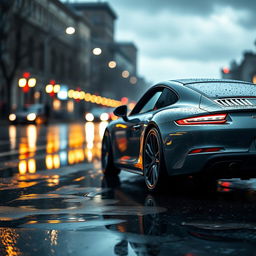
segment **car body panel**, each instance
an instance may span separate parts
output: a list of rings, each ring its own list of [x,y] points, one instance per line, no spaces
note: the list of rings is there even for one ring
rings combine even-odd
[[[143,150],[145,134],[151,126],[158,129],[161,139],[166,168],[169,175],[191,174],[201,172],[212,163],[210,167],[215,165],[225,163],[222,169],[228,169],[234,163],[238,163],[241,168],[246,169],[244,165],[247,157],[252,165],[256,163],[256,99],[251,98],[252,106],[222,106],[216,103],[214,98],[210,98],[205,95],[194,90],[177,81],[166,81],[152,87],[149,91],[159,87],[166,87],[177,93],[178,99],[175,104],[156,110],[141,114],[132,114],[125,120],[121,118],[110,123],[107,129],[110,131],[113,150],[113,154],[114,162],[118,167],[133,170],[143,174]],[[223,124],[197,125],[178,125],[175,121],[181,119],[197,116],[212,114],[214,113],[227,113],[227,122]],[[190,154],[191,150],[200,148],[220,148],[219,152],[206,152],[198,154]],[[241,175],[234,172],[234,176]],[[221,80],[208,80],[211,82]],[[248,172],[243,173],[246,176]],[[201,80],[205,83],[206,80]]]
[[[147,115],[135,115],[129,118],[127,122],[121,119],[114,121],[114,125],[112,126],[111,133],[112,141],[116,141],[114,145],[113,144],[114,161],[117,165],[121,166],[125,165],[129,168],[140,170],[142,170],[142,162],[141,157],[142,159],[141,153],[143,142],[144,134],[147,126],[152,117],[151,112]]]

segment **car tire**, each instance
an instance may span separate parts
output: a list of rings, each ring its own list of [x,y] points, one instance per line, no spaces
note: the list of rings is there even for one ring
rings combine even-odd
[[[147,189],[151,192],[158,192],[162,191],[166,188],[166,184],[169,179],[166,171],[164,158],[163,155],[163,149],[161,139],[158,130],[152,127],[146,135],[143,152],[143,172]]]
[[[113,154],[110,137],[109,132],[106,130],[104,134],[102,142],[101,157],[102,171],[104,175],[110,175],[114,176],[119,174],[120,173],[120,169],[115,166],[113,160]]]

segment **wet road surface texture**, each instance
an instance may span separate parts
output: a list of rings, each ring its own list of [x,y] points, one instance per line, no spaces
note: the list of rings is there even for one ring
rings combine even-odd
[[[213,193],[197,189],[189,181],[184,181],[175,187],[170,186],[169,191],[159,195],[149,194],[145,189],[143,177],[125,172],[121,172],[120,178],[103,178],[100,166],[100,142],[106,123],[87,123],[85,124],[60,124],[45,126],[38,126],[30,125],[1,127],[0,138],[0,256],[15,256],[22,255],[27,256],[34,255],[39,256],[58,255],[63,256],[70,255],[74,256],[87,255],[176,255],[190,256],[211,255],[256,255],[256,180],[242,181],[238,179],[228,180],[219,180],[218,187]]]

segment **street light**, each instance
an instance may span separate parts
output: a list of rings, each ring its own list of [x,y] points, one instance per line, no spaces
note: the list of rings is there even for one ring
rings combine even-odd
[[[56,93],[57,94],[60,90],[60,85],[58,84],[56,84],[55,80],[51,80],[49,84],[46,85],[45,89],[46,93],[47,93],[52,97],[54,97]]]
[[[51,29],[49,30],[47,35],[44,39],[44,78],[45,80],[48,79],[49,75],[49,43],[58,36],[62,36],[66,34],[66,35],[70,36],[76,33],[76,29],[74,27],[70,26],[67,26],[65,30],[57,31]],[[51,86],[46,86],[48,91],[53,91],[51,90]],[[48,93],[51,93],[49,92],[45,91]]]
[[[102,51],[102,49],[97,47],[93,49],[92,52],[93,54],[97,56],[100,55],[101,55]]]
[[[36,83],[36,79],[34,78],[30,78],[28,81],[28,85],[30,88],[35,87]]]
[[[134,76],[133,75],[130,79],[130,83],[134,85],[137,83],[137,78]]]
[[[45,87],[46,93],[50,94],[53,90],[53,85],[51,84],[46,85],[46,89]]]
[[[129,71],[125,70],[122,72],[122,77],[124,78],[128,78],[130,74]]]
[[[110,61],[108,64],[109,68],[114,69],[117,65],[118,64],[114,61]]]
[[[25,93],[29,92],[30,88],[32,88],[36,86],[36,79],[34,78],[30,78],[30,73],[28,72],[24,72],[23,75],[23,77],[18,80],[18,85],[21,89],[22,87],[23,92]]]
[[[54,93],[58,93],[60,90],[60,85],[59,84],[55,84],[53,88]]]
[[[76,32],[76,31],[74,27],[70,26],[68,27],[67,27],[65,31],[67,33],[65,34],[72,35]]]
[[[28,81],[24,78],[20,78],[18,82],[19,87],[22,87],[20,88],[24,87],[25,87],[25,86],[27,82]]]

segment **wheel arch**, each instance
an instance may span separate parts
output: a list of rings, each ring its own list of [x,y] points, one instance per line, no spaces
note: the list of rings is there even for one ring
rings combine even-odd
[[[153,128],[155,128],[158,132],[163,146],[163,143],[162,136],[160,130],[158,126],[155,122],[151,121],[147,126],[144,132],[142,141],[141,146],[141,153],[140,153],[142,161],[142,167],[144,163],[143,164],[143,159],[142,155],[143,156],[145,141],[147,135],[149,131]],[[163,151],[163,148],[162,149]],[[142,169],[143,171],[143,168]]]
[[[158,130],[159,134],[160,137],[162,142],[163,142],[162,137],[160,130],[158,126],[155,122],[151,121],[146,128],[144,132],[143,141],[143,148],[144,146],[145,140],[147,133],[151,130],[149,129],[156,128]]]
[[[156,131],[153,133],[158,133],[159,147],[160,147],[158,152],[159,152],[160,158],[158,159],[162,161],[157,162],[160,163],[158,172],[160,176],[160,179],[158,175],[158,179],[157,184],[161,184],[165,182],[167,180],[166,163],[164,154],[163,149],[162,137],[161,132],[159,126],[153,121],[149,123],[144,132],[143,140],[142,153],[142,158],[143,174],[144,172],[144,157],[145,151],[144,153],[146,141],[147,136],[151,130],[152,129],[154,128]],[[155,185],[153,188],[149,188],[149,184],[148,186],[146,179],[147,180],[146,176],[148,175],[144,174],[147,187],[151,190],[149,191],[159,191],[161,186],[157,185],[157,188],[155,188]]]

